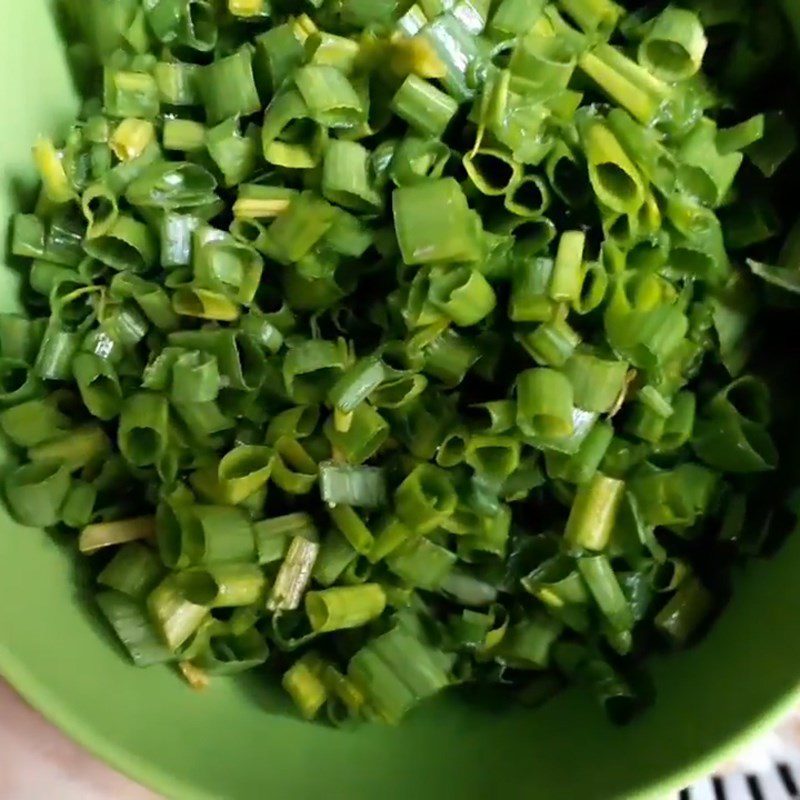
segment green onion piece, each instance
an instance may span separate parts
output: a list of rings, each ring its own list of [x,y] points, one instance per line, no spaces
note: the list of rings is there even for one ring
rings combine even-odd
[[[609,541],[625,490],[625,483],[597,472],[589,482],[579,487],[565,528],[565,538],[571,550],[586,550],[601,551],[605,549]]]
[[[9,472],[4,481],[5,495],[14,518],[21,524],[33,527],[48,527],[56,524],[59,520],[62,507],[70,487],[70,479],[69,470],[59,461],[38,461],[21,466]]]
[[[251,605],[260,599],[266,584],[263,573],[257,565],[247,564],[218,564],[203,568],[195,568],[176,573],[174,582],[188,602],[209,608],[225,608]]]
[[[108,361],[90,353],[79,353],[73,360],[72,364],[73,374],[85,405],[92,415],[104,420],[110,420],[119,414],[123,401],[122,391],[117,374],[114,368]]]
[[[77,336],[63,331],[58,331],[48,328],[32,370],[23,360],[16,358],[0,358],[0,401],[4,405],[13,405],[29,399],[40,392],[39,377],[57,380],[67,377],[70,360],[78,345]]]
[[[540,257],[530,259],[518,259],[514,265],[512,275],[512,289],[509,310],[509,318],[515,322],[545,322],[553,316],[554,305],[548,294],[554,264],[551,259]]]
[[[700,20],[694,12],[669,6],[653,21],[639,47],[638,56],[639,62],[657,77],[669,82],[685,80],[693,76],[700,70],[706,49],[708,43]]]
[[[323,501],[330,506],[343,505],[367,508],[378,508],[386,504],[386,488],[385,475],[382,469],[373,467],[340,465],[333,462],[320,463],[320,491]]]
[[[545,213],[549,208],[551,201],[550,190],[547,183],[538,175],[525,175],[505,193],[505,208],[513,214],[527,218],[535,218]]]
[[[450,177],[394,190],[393,209],[396,234],[405,264],[421,264],[435,262],[476,260],[479,252],[480,234],[479,225],[469,208],[465,197],[458,184]]]
[[[707,619],[714,607],[714,598],[707,588],[696,578],[691,578],[680,585],[674,595],[655,617],[656,628],[675,646],[684,646],[687,642]]]
[[[102,614],[106,618],[133,661],[138,667],[145,667],[174,660],[174,655],[157,636],[144,610],[136,600],[118,591],[105,591],[99,593],[95,598]]]
[[[251,669],[264,663],[269,655],[269,648],[263,636],[257,631],[251,628],[240,633],[228,632],[213,633],[209,636],[207,646],[199,651],[191,662],[206,675],[232,675]]]
[[[452,681],[449,676],[450,660],[421,640],[413,631],[399,625],[387,633],[369,642],[351,658],[348,667],[348,677],[366,698],[369,707],[377,718],[391,724],[398,724],[404,715],[416,704],[442,690]]]
[[[155,551],[137,542],[132,542],[122,546],[98,576],[97,580],[99,584],[122,593],[138,601],[143,601],[150,592],[163,577],[164,569]]]
[[[256,37],[255,42],[256,47],[254,55],[254,69],[259,86],[273,92],[277,91],[296,68],[302,64],[305,58],[304,48],[292,30],[291,25],[285,23],[276,26]]]
[[[309,116],[309,109],[299,91],[283,89],[273,98],[266,110],[262,130],[262,149],[265,160],[271,164],[296,169],[313,167],[319,163],[326,140],[325,129],[319,125],[306,132],[304,137],[299,140],[286,141],[289,132],[298,120],[306,120]]]
[[[325,703],[329,695],[321,676],[326,664],[319,655],[310,651],[297,660],[283,676],[282,681],[283,688],[290,696],[303,717],[308,720],[314,719]]]
[[[500,485],[516,471],[520,463],[520,457],[521,445],[519,441],[511,437],[476,435],[470,438],[465,449],[465,461],[475,471],[476,475],[491,485]]]
[[[81,198],[81,207],[89,226],[87,230],[87,237],[92,238],[107,233],[113,226],[119,216],[118,200],[115,194],[106,186],[102,183],[95,183],[85,189]]]
[[[496,299],[494,291],[484,276],[479,272],[468,267],[460,267],[432,276],[429,295],[431,303],[438,308],[458,325],[467,326],[474,325],[491,313],[496,305]]]
[[[381,524],[370,551],[367,555],[368,560],[374,564],[378,563],[395,551],[411,537],[411,532],[397,517],[390,515],[385,518]]]
[[[736,152],[721,155],[717,143],[717,126],[705,117],[695,127],[683,142],[679,152],[678,180],[686,190],[697,197],[704,203],[712,207],[720,205],[730,189],[743,161],[743,154]]]
[[[95,425],[87,425],[38,445],[29,449],[28,454],[31,461],[58,461],[73,471],[100,462],[110,452],[110,442],[104,430]]]
[[[256,445],[240,445],[227,453],[220,461],[217,470],[217,478],[221,495],[224,501],[233,505],[238,505],[266,484],[270,477],[274,461],[274,453],[270,447]]]
[[[120,215],[106,231],[86,241],[84,245],[87,254],[114,269],[119,271],[144,272],[153,267],[157,258],[157,250],[148,227],[127,215]]]
[[[298,90],[309,111],[310,116],[320,124],[332,128],[345,128],[359,124],[365,118],[361,100],[347,77],[335,67],[323,64],[309,64],[295,71],[294,79]]]
[[[305,608],[312,630],[317,633],[321,633],[359,627],[380,616],[386,606],[386,597],[380,585],[376,583],[368,583],[358,586],[333,588],[322,591],[312,591],[305,595]]]
[[[454,6],[451,13],[429,15],[432,21],[421,30],[419,36],[413,38],[408,46],[416,73],[423,77],[438,78],[448,94],[458,102],[465,102],[475,95],[475,82],[472,78],[472,70],[486,69],[489,61],[489,52],[484,42],[472,29],[477,22],[466,14],[459,14]],[[484,10],[483,16],[488,15],[488,10]],[[455,5],[447,2],[446,6]]]
[[[415,538],[396,549],[386,557],[385,562],[389,569],[409,586],[433,591],[440,588],[451,571],[457,560],[457,555],[425,538]]]
[[[266,441],[272,445],[282,437],[288,437],[292,439],[304,439],[312,435],[317,428],[320,416],[319,407],[315,405],[296,406],[279,413],[271,419],[267,428]]]
[[[228,118],[238,115],[246,116],[259,110],[261,105],[255,83],[252,66],[252,48],[244,47],[232,55],[214,62],[202,68],[197,75],[197,85],[205,107],[208,120],[211,124],[217,124]]]
[[[140,392],[129,397],[122,404],[117,442],[121,452],[133,466],[148,466],[157,463],[163,454],[168,444],[168,405],[165,398],[157,394],[146,392]]]
[[[581,444],[577,452],[569,456],[561,453],[551,452],[546,453],[548,475],[555,478],[579,485],[587,483],[594,477],[601,465],[613,438],[614,431],[610,424],[603,422],[597,422]]]
[[[63,162],[63,153],[57,150],[51,140],[42,138],[36,144],[33,149],[34,160],[43,184],[43,188],[49,200],[56,204],[69,202],[74,196],[74,191],[66,172]]]
[[[320,545],[320,550],[312,574],[314,581],[319,584],[326,587],[331,586],[341,579],[346,569],[357,560],[358,555],[349,542],[338,530],[332,529],[328,533]]]
[[[301,536],[296,536],[292,541],[275,579],[267,601],[267,609],[272,611],[297,609],[300,605],[301,600],[311,578],[312,572],[320,547],[318,543],[307,539]]]
[[[331,388],[328,394],[328,398],[338,410],[344,413],[353,412],[384,380],[386,376],[386,371],[381,361],[374,356],[360,361],[346,371]]]
[[[83,553],[91,553],[106,547],[141,540],[152,540],[155,535],[155,517],[138,517],[130,519],[113,522],[96,523],[83,528],[79,538],[79,550]]]
[[[562,319],[558,317],[552,321],[543,323],[530,332],[522,332],[515,335],[517,339],[531,356],[542,366],[563,367],[569,360],[580,343],[580,336]]]
[[[608,559],[602,555],[580,557],[577,562],[578,568],[598,606],[603,614],[615,630],[622,631],[630,630],[633,626],[633,614]]]
[[[13,227],[11,245],[12,255],[29,258],[44,258],[46,248],[45,237],[46,233],[44,224],[35,214],[16,214],[13,219]]]
[[[583,141],[589,166],[589,175],[592,186],[599,200],[607,207],[621,214],[637,212],[644,202],[644,185],[640,174],[610,129],[602,123],[596,121],[589,123],[583,133]]]
[[[552,617],[542,614],[522,621],[510,627],[500,644],[494,652],[500,661],[521,669],[544,669],[549,665],[551,648],[562,633],[563,625]]]
[[[555,193],[570,207],[579,207],[585,205],[590,196],[590,187],[585,171],[576,154],[562,142],[557,142],[548,156],[545,165],[545,170],[549,184]]]
[[[615,48],[606,44],[602,44],[580,56],[578,63],[583,72],[589,77],[613,100],[618,103],[642,124],[649,125],[660,112],[669,96],[669,86],[632,61]]]
[[[208,617],[208,610],[203,606],[194,604],[185,599],[181,592],[175,575],[169,575],[151,592],[147,599],[148,610],[158,633],[170,651],[174,652],[194,634]]]
[[[458,103],[451,97],[426,81],[413,74],[408,75],[392,100],[391,109],[421,135],[439,138],[443,135],[458,108]]]
[[[503,195],[513,187],[517,185],[521,177],[521,166],[501,150],[482,147],[476,151],[467,153],[462,161],[467,174],[476,188],[483,194],[489,196],[498,196]]]
[[[572,415],[573,409],[573,390],[568,377],[552,369],[541,368],[523,371],[517,378],[517,425],[526,436],[562,437],[571,435],[574,428]]]
[[[58,437],[69,429],[70,425],[69,417],[62,413],[57,404],[49,400],[31,400],[0,412],[0,426],[7,437],[15,444],[21,447],[32,447]]]
[[[352,210],[361,212],[380,211],[382,204],[382,197],[371,185],[368,169],[369,153],[360,143],[337,140],[333,140],[327,148],[323,164],[322,185],[322,195],[332,202]]]
[[[559,0],[559,4],[570,17],[587,33],[595,33],[608,34],[616,28],[624,10],[611,0]]]
[[[203,167],[187,162],[161,162],[148,167],[129,184],[125,196],[128,201],[135,206],[183,209],[204,205],[214,198],[214,192],[217,186],[215,178]]]
[[[373,546],[374,539],[372,534],[358,514],[349,506],[339,505],[329,509],[330,516],[337,528],[358,554],[367,555]]]
[[[292,199],[288,209],[279,216],[268,229],[269,245],[269,255],[282,263],[294,263],[305,257],[326,233],[333,223],[334,209],[320,198],[304,193]]]
[[[772,177],[785,162],[797,149],[797,132],[783,112],[773,112],[765,115],[763,138],[745,148],[748,157],[766,177]]]
[[[778,462],[778,454],[772,439],[767,430],[762,426],[742,417],[727,414],[697,421],[691,443],[696,455],[706,464],[724,472],[739,473],[763,472],[775,469]]]
[[[256,184],[241,184],[238,189],[238,198],[233,206],[234,215],[238,218],[251,219],[270,219],[278,216],[289,209],[292,201],[298,194],[295,190],[277,186],[264,186]]]
[[[552,299],[558,302],[575,302],[579,300],[582,284],[582,265],[585,242],[585,233],[578,231],[570,231],[562,234],[559,244],[549,288],[549,294]]]
[[[255,540],[259,563],[266,564],[283,559],[288,548],[290,539],[296,537],[302,537],[310,541],[316,541],[318,537],[318,532],[313,520],[309,514],[302,512],[298,512],[263,520],[253,525],[253,533]]]
[[[720,476],[711,470],[694,463],[687,463],[670,470],[657,471],[635,477],[630,482],[630,491],[636,498],[642,518],[646,524],[656,526],[669,526],[677,532],[687,533],[698,518],[708,512],[719,491]]]
[[[318,479],[318,465],[300,443],[284,435],[275,442],[275,452],[276,456],[273,462],[271,476],[272,482],[287,493],[300,495],[309,493]]]
[[[211,157],[218,167],[224,178],[225,186],[235,186],[250,177],[255,170],[260,149],[257,137],[258,130],[250,126],[243,136],[240,132],[239,120],[231,117],[209,130],[205,137],[205,144]]]
[[[545,4],[543,0],[501,0],[493,14],[490,23],[490,30],[500,38],[513,38],[525,34],[534,28],[535,23],[540,19]]]
[[[174,61],[159,62],[155,65],[154,74],[161,101],[169,105],[178,106],[188,106],[199,105],[201,101],[197,89],[197,77],[199,69],[198,65]]]
[[[410,473],[397,489],[395,495],[395,506],[398,517],[414,534],[425,534],[434,530],[456,510],[457,497],[451,481],[446,472],[429,464],[420,464]]]
[[[392,155],[389,171],[392,180],[396,186],[408,186],[423,182],[427,178],[436,179],[441,177],[451,155],[450,148],[440,141],[433,138],[422,138],[408,134],[397,146]]]

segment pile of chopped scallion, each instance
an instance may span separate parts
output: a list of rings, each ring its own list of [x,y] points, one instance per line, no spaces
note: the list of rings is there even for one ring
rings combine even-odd
[[[779,256],[786,215],[775,207],[776,174],[796,148],[793,122],[763,89],[783,63],[788,26],[769,2],[682,0],[627,10],[608,0],[69,0],[86,98],[80,116],[59,144],[42,137],[32,150],[43,186],[34,212],[14,217],[12,251],[24,260],[24,314],[0,315],[0,425],[20,457],[5,479],[7,506],[22,525],[75,529],[78,548],[97,570],[96,603],[137,666],[174,663],[194,687],[213,677],[271,665],[305,718],[399,720],[419,702],[454,684],[493,684],[535,703],[568,683],[584,684],[616,719],[625,719],[649,700],[641,658],[665,646],[684,646],[700,634],[725,599],[731,565],[761,548],[777,460],[767,383],[752,373],[764,309],[800,290],[800,227]]]

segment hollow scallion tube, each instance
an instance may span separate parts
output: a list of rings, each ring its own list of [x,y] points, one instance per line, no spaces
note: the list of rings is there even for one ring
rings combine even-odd
[[[641,123],[649,125],[660,112],[669,98],[670,90],[668,85],[652,75],[611,45],[601,44],[581,55],[578,62],[584,73],[597,83],[605,93],[624,108]]]
[[[426,81],[413,74],[407,77],[392,100],[392,110],[422,135],[440,138],[443,134],[458,109],[458,103],[450,96]]]
[[[281,560],[285,555],[292,538],[300,536],[310,541],[316,541],[318,537],[317,529],[312,517],[304,512],[297,512],[281,516],[270,518],[254,523],[253,531],[259,563],[266,564]]]
[[[39,461],[23,465],[9,472],[4,481],[5,495],[14,518],[21,524],[36,527],[48,527],[56,524],[59,520],[62,507],[70,487],[70,471],[59,461]]]
[[[128,397],[121,407],[118,437],[118,444],[121,452],[132,465],[139,466],[146,466],[154,464],[159,460],[168,445],[168,404],[164,397],[156,393],[141,392]]]
[[[208,616],[208,611],[204,606],[193,604],[184,598],[174,575],[168,575],[151,593],[147,599],[147,606],[156,628],[162,639],[169,649],[174,653],[198,629]]]
[[[314,719],[325,703],[328,697],[328,693],[322,678],[325,662],[317,653],[312,651],[305,654],[292,665],[282,677],[282,686],[292,699],[303,717],[308,720]]]
[[[273,584],[267,602],[267,609],[271,611],[295,609],[299,607],[303,595],[311,578],[313,567],[319,552],[319,544],[300,536],[293,538]]]
[[[84,553],[90,553],[106,547],[141,540],[152,540],[155,535],[155,517],[137,517],[131,519],[92,524],[84,528],[79,537],[79,550]]]
[[[322,64],[308,64],[295,72],[294,80],[312,118],[322,125],[333,128],[348,127],[357,124],[363,120],[365,112],[360,98],[352,84],[344,74],[333,66]]]
[[[394,192],[393,209],[396,234],[405,264],[422,264],[434,262],[473,261],[478,255],[480,238],[476,220],[459,185],[451,178],[444,178],[417,185],[399,188]]]
[[[517,425],[524,434],[530,436],[562,437],[570,435],[573,430],[573,389],[567,377],[556,370],[545,368],[525,370],[517,377]]]
[[[714,602],[712,594],[698,579],[693,577],[681,584],[673,596],[655,617],[655,626],[674,646],[684,646],[691,637],[708,618],[714,607]]]
[[[332,506],[340,504],[357,507],[376,508],[386,504],[386,481],[384,471],[375,467],[339,465],[332,462],[320,463],[320,491],[323,501]]]
[[[359,586],[345,587],[337,587],[320,591],[312,591],[305,595],[305,608],[312,630],[321,633],[359,627],[380,616],[386,606],[386,597],[381,586],[376,583],[367,583]]]
[[[245,116],[259,110],[261,106],[253,75],[252,64],[252,52],[250,48],[244,47],[234,54],[203,67],[197,78],[197,84],[206,109],[208,121],[214,125],[239,114]]]
[[[258,601],[262,596],[266,583],[264,575],[259,566],[251,564],[217,564],[202,568],[194,568],[177,573],[175,577],[176,584],[185,598],[191,603],[209,608],[223,608],[248,606]]]
[[[362,212],[379,211],[382,205],[382,198],[371,184],[368,167],[369,152],[359,143],[340,140],[333,140],[327,148],[323,164],[322,185],[322,193],[328,200],[349,209]]]
[[[608,559],[603,555],[595,555],[579,558],[577,562],[578,568],[597,604],[603,614],[615,630],[622,631],[629,631],[633,626],[633,614]]]
[[[98,583],[109,588],[120,592],[136,600],[142,601],[162,578],[164,569],[155,551],[138,542],[131,542],[122,546],[98,576]]]
[[[638,54],[639,62],[657,77],[670,82],[685,80],[692,77],[700,70],[708,43],[700,20],[694,12],[669,6],[650,25],[639,47]]]
[[[395,494],[395,509],[400,520],[414,533],[419,535],[431,532],[456,510],[457,497],[451,481],[446,472],[429,464],[423,464],[416,467],[399,486]]]
[[[496,296],[490,284],[480,272],[466,267],[459,267],[431,277],[430,291],[429,295],[431,302],[459,326],[469,326],[478,323],[492,312],[496,304]]]
[[[573,550],[590,550],[599,552],[606,548],[625,492],[625,483],[597,472],[589,482],[579,487],[565,528],[565,538],[569,547]]]
[[[99,592],[95,599],[102,614],[106,618],[133,661],[138,667],[145,667],[174,660],[174,654],[157,635],[149,619],[145,610],[138,601],[118,591]]]

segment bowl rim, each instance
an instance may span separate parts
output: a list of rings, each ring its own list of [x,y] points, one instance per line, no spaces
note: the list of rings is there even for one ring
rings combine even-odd
[[[138,756],[131,749],[109,742],[80,716],[67,709],[57,695],[35,677],[25,665],[5,646],[0,643],[0,674],[23,699],[49,722],[96,757],[126,777],[148,789],[168,797],[184,800],[219,800],[215,796]],[[771,729],[800,702],[800,676],[794,686],[782,693],[748,724],[700,757],[684,767],[670,771],[654,784],[632,793],[605,800],[664,800],[712,773],[716,766],[732,757],[748,744]]]

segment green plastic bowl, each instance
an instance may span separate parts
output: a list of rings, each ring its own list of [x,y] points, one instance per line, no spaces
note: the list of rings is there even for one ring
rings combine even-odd
[[[242,683],[220,678],[204,694],[195,694],[168,668],[135,669],[87,603],[85,578],[66,544],[40,531],[18,527],[0,510],[0,671],[37,709],[90,750],[135,779],[168,796],[178,798],[346,798],[350,800],[502,797],[506,800],[602,800],[661,797],[700,776],[746,740],[767,729],[797,699],[800,686],[800,536],[789,541],[776,560],[755,564],[740,577],[734,602],[710,636],[695,650],[658,661],[654,670],[658,694],[655,707],[627,728],[613,728],[587,694],[570,692],[537,711],[479,706],[455,695],[426,705],[396,729],[372,725],[353,731],[338,731],[298,720],[266,674]],[[0,30],[0,84],[4,111],[0,142],[0,218],[16,209],[32,179],[30,145],[39,133],[52,133],[74,114],[76,103],[47,1],[5,2]],[[0,272],[0,308],[14,308],[19,276],[10,268]]]

